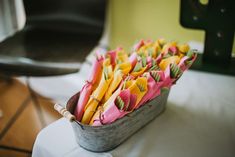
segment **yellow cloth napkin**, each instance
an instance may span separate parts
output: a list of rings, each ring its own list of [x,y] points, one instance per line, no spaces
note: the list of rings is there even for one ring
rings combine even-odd
[[[175,63],[177,65],[180,61],[180,57],[178,56],[172,56],[170,57],[169,57],[165,59],[164,59],[160,62],[159,67],[163,70],[165,70],[169,64],[171,64]]]
[[[93,92],[86,106],[85,107],[84,116],[83,114],[82,120],[81,122],[85,124],[89,124],[90,120],[95,112],[97,107],[99,103],[103,97],[108,88],[111,81],[113,77],[113,75],[112,66],[110,65],[108,66],[104,66],[103,71],[102,77],[100,82],[98,86]]]
[[[107,101],[114,91],[115,91],[122,80],[124,75],[126,75],[130,72],[131,68],[131,63],[129,62],[125,62],[123,63],[117,64],[115,68],[114,77],[108,89],[102,102],[103,102],[103,103]]]
[[[145,65],[143,66],[141,62],[138,61],[135,66],[131,73],[130,74],[134,77],[140,76],[141,75],[146,71],[147,67],[147,65]]]
[[[118,65],[120,63],[122,63],[128,61],[128,54],[123,50],[118,50],[117,53],[117,57],[116,57]]]
[[[129,88],[131,93],[131,94],[135,94],[137,97],[137,98],[135,106],[140,102],[142,98],[146,93],[148,89],[147,88],[147,78],[145,77],[139,77],[135,80],[130,80],[126,82],[124,86],[126,87],[124,88]]]
[[[121,90],[121,86],[122,87],[121,85],[111,96],[103,105],[99,106],[99,107],[93,116],[89,123],[89,125],[92,125],[95,119],[99,119],[98,118],[103,111],[107,109],[105,108],[108,108],[112,101],[113,102],[115,98],[116,100],[116,98],[119,94]]]

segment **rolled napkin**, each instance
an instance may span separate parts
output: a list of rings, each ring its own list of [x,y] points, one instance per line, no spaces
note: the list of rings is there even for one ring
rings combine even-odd
[[[165,73],[162,71],[158,70],[156,71],[151,71],[150,73],[151,75],[154,79],[156,83],[155,88],[154,87],[151,97],[150,95],[150,100],[154,99],[155,98],[161,94],[161,88],[163,88],[165,79]]]
[[[113,51],[108,51],[106,56],[109,57],[110,61],[111,66],[112,64],[112,66],[114,70],[116,59],[116,54],[117,54],[116,50],[111,50]]]
[[[75,112],[76,119],[84,124],[87,124],[97,126],[111,123],[138,108],[160,95],[161,91],[165,89],[169,89],[192,64],[196,58],[195,50],[191,50],[187,44],[182,44],[180,45],[175,42],[167,42],[163,39],[159,39],[155,41],[149,40],[142,40],[134,46],[133,52],[129,53],[126,52],[120,47],[107,53],[101,57],[97,57],[97,59],[93,65],[92,71],[90,76],[86,83],[80,92],[80,96]]]
[[[148,69],[147,62],[147,58],[145,56],[141,56],[139,60],[136,64],[135,66],[130,74],[131,75],[134,77],[140,76],[141,75]]]
[[[90,121],[92,117],[95,112],[97,107],[104,95],[108,88],[113,76],[112,66],[110,64],[109,66],[105,67],[107,66],[104,67],[102,77],[100,82],[97,88],[93,91],[91,96],[90,97],[88,102],[85,107],[84,116],[83,114],[82,120],[81,122],[85,124],[89,124]]]
[[[182,71],[184,71],[190,68],[190,67],[193,63],[195,60],[197,56],[196,50],[192,50],[188,51],[186,56],[183,57],[180,61],[178,65]]]
[[[152,89],[150,90],[148,90],[139,103],[136,107],[137,108],[138,108],[143,105],[148,101],[151,100],[160,95],[160,91],[162,87],[164,84],[165,77],[164,72],[160,71],[149,71],[151,72],[147,72],[142,75],[145,77],[147,77],[147,82],[148,80],[147,87],[148,89]]]
[[[166,68],[164,72],[165,76],[164,84],[163,87],[165,87],[170,88],[174,83],[175,85],[175,83],[182,74],[183,72],[179,67],[179,66],[174,63],[171,64],[167,66],[169,67]]]
[[[180,62],[180,57],[176,55],[177,56],[171,56],[167,58],[163,59],[162,59],[159,65],[159,66],[162,70],[166,70],[166,69],[168,66],[169,65],[174,63],[177,64]]]
[[[100,80],[102,71],[102,66],[104,58],[102,57],[98,57],[98,54],[95,60],[93,66],[92,64],[92,69],[87,81],[80,92],[80,96],[76,106],[74,114],[77,120],[80,121],[83,115],[85,106],[86,105],[88,101],[93,88],[95,88],[94,86],[92,89],[92,86],[93,84],[98,84]],[[95,86],[97,85],[93,85]]]
[[[129,62],[123,62],[125,63],[121,63],[116,65],[113,79],[106,93],[104,98],[104,102],[106,102],[112,94],[117,88],[118,86],[121,82],[125,74],[126,75],[127,75],[131,69],[131,63]]]
[[[142,76],[147,78],[147,88],[150,89],[154,89],[156,85],[154,78],[150,75],[150,72],[147,72],[143,74],[144,75]],[[135,107],[135,109],[139,108],[142,104],[143,106],[143,103],[147,102],[151,97],[152,93],[152,90],[148,90],[141,100]]]
[[[131,71],[132,67],[131,63],[128,61],[121,63],[116,65],[115,70],[116,71],[120,70],[124,75],[126,75]]]
[[[144,40],[139,41],[138,43],[134,45],[134,51],[138,53],[139,54],[145,54],[145,56],[149,56],[155,59],[156,58],[161,54],[161,50],[162,48],[165,44],[166,43],[164,39],[159,39],[154,42],[151,40],[144,41]]]
[[[102,73],[102,66],[104,59],[102,56],[97,56],[96,54],[96,58],[92,66],[90,75],[89,76],[87,81],[91,83],[91,84],[95,84],[95,82],[98,82],[96,81],[100,79],[96,76],[100,76],[102,75],[98,75]]]
[[[131,54],[128,59],[131,64],[132,69],[133,69],[137,62],[137,55],[138,57],[137,52],[136,54],[135,52]]]
[[[169,88],[178,80],[185,70],[187,70],[192,64],[195,60],[197,56],[195,52],[195,50],[191,50],[186,53],[186,56],[185,56],[178,61],[178,57],[177,60],[168,62],[167,66],[166,64],[167,67],[164,72],[165,76],[164,86]]]
[[[134,45],[134,51],[139,51],[140,48],[145,45],[145,44],[144,40],[140,40],[139,42]]]
[[[165,44],[164,45],[161,52],[163,55],[169,54],[176,55],[178,51],[177,46],[177,42],[173,41],[174,42],[170,42]]]
[[[184,44],[176,46],[178,47],[178,49],[180,58],[183,58],[185,55],[190,49],[189,45],[187,44]]]
[[[110,100],[113,100],[110,102],[102,108],[99,109],[93,117],[91,121],[90,120],[90,125],[94,126],[98,126],[102,125],[109,124],[131,112],[134,108],[137,96],[133,94],[132,95],[129,89],[125,89],[121,91],[120,92],[114,99],[114,97]]]
[[[128,61],[128,55],[122,48],[118,48],[117,51],[116,61],[117,63],[118,64]]]
[[[110,86],[108,88],[107,92],[105,94],[103,101],[104,104],[110,97],[116,89],[122,80],[123,78],[123,74],[121,70],[118,70],[114,72],[114,76],[111,83],[110,82]]]
[[[74,114],[77,120],[80,121],[83,115],[85,106],[88,101],[92,91],[92,85],[90,83],[86,83],[83,87],[81,91],[80,90],[80,94],[78,102],[76,107],[75,110]]]
[[[135,80],[132,80],[128,81],[126,85],[125,86],[125,82],[124,85],[125,87],[123,88],[126,88],[130,90],[131,94],[133,94],[137,96],[137,98],[136,102],[134,106],[135,109],[136,107],[139,103],[143,97],[146,93],[148,89],[147,84],[147,78],[145,77],[139,77]]]

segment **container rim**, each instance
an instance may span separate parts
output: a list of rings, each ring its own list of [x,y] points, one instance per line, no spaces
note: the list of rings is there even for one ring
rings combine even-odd
[[[78,124],[81,128],[82,129],[103,129],[108,127],[111,128],[113,127],[114,128],[118,125],[116,124],[120,125],[125,122],[128,118],[131,118],[133,114],[137,114],[136,113],[141,111],[140,109],[144,106],[148,105],[151,102],[158,97],[166,94],[169,93],[170,89],[166,89],[162,90],[160,95],[155,98],[151,100],[146,102],[145,105],[143,105],[137,109],[130,113],[129,113],[123,117],[109,124],[107,124],[99,126],[93,126],[86,124],[84,124],[80,122],[75,119],[74,119],[69,122],[73,123],[74,122]],[[69,99],[65,107],[69,113],[73,115],[74,111],[74,110],[76,106],[77,100],[78,102],[80,92],[78,92]],[[151,106],[150,104],[149,106]]]

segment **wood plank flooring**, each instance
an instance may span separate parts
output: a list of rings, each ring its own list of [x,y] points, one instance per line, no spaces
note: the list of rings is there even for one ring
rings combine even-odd
[[[31,153],[35,139],[40,130],[44,127],[41,118],[45,119],[46,126],[61,117],[53,108],[53,102],[46,98],[37,95],[37,98],[39,101],[41,109],[41,112],[38,112],[38,106],[34,104],[31,98],[29,91],[27,87],[16,79],[12,79],[12,81],[8,82],[4,80],[0,80],[0,108],[2,115],[0,118],[0,157],[25,157],[31,156]],[[42,117],[38,114],[41,113]]]

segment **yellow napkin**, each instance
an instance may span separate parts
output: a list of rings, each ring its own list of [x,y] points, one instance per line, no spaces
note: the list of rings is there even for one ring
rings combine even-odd
[[[129,88],[131,93],[131,94],[135,94],[137,97],[137,98],[135,106],[140,102],[142,98],[146,93],[148,89],[147,88],[147,78],[145,77],[139,77],[135,80],[130,80],[126,82],[124,86],[126,87],[124,88]]]
[[[179,45],[178,48],[180,52],[179,55],[180,58],[182,58],[186,55],[190,48],[188,44],[182,44],[184,45]]]
[[[182,44],[184,45],[179,45],[178,48],[180,51],[180,52],[185,54],[185,53],[189,51],[190,48],[188,44]]]
[[[143,63],[139,61],[138,61],[135,66],[131,73],[130,74],[135,77],[139,76],[145,72],[147,68],[146,64],[147,64],[146,62],[144,66]]]
[[[99,106],[99,107],[93,116],[89,123],[89,125],[92,125],[95,119],[99,119],[98,118],[103,111],[107,109],[105,108],[108,108],[112,101],[113,102],[114,100],[119,94],[121,90],[121,86],[122,87],[121,85],[111,96],[103,105]]]
[[[159,67],[163,70],[165,70],[169,64],[171,64],[175,63],[177,65],[180,61],[180,57],[178,56],[172,56],[170,57],[169,57],[165,59],[164,59],[160,62]]]
[[[124,50],[120,50],[116,52],[118,53],[117,54],[116,59],[118,64],[121,63],[128,61],[128,55]]]
[[[116,65],[115,70],[115,71],[120,70],[121,70],[121,72],[125,75],[127,75],[130,71],[132,67],[130,62],[128,61],[129,62],[124,62]]]
[[[167,53],[169,48],[173,46],[177,46],[177,42],[173,42],[175,41],[171,42],[170,42],[164,45],[162,49],[161,53],[166,54]]]
[[[84,115],[83,115],[81,123],[87,124],[91,121],[90,120],[95,112],[97,107],[99,103],[103,97],[108,88],[113,76],[112,66],[110,65],[108,66],[104,66],[103,71],[102,77],[100,82],[98,86],[93,92],[86,106],[85,107]]]
[[[109,87],[106,93],[105,92],[104,100],[101,102],[105,103],[107,101],[118,86],[120,83],[123,77],[123,74],[121,70],[117,70],[114,74],[114,76],[112,82],[111,82]]]
[[[115,91],[122,80],[123,76],[128,74],[130,72],[131,68],[131,63],[129,62],[125,62],[123,63],[117,64],[115,68],[114,77],[106,93],[104,98],[103,103],[107,101],[114,91]]]

